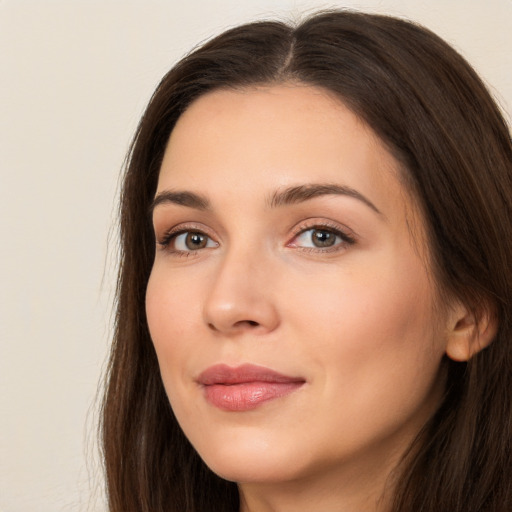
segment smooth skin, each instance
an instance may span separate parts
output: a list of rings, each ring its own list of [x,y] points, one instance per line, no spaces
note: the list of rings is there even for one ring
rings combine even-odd
[[[147,317],[168,398],[181,427],[207,465],[216,473],[239,484],[242,512],[367,512],[388,510],[388,495],[393,486],[393,468],[438,404],[445,384],[441,361],[448,350],[463,355],[470,339],[471,317],[458,302],[445,310],[433,306],[439,302],[430,271],[425,230],[414,200],[401,182],[399,165],[375,134],[345,106],[322,89],[298,84],[285,84],[239,90],[218,90],[198,98],[180,118],[170,137],[161,168],[153,215],[157,251],[147,291]],[[219,363],[235,366],[247,363],[263,366],[286,375],[300,376],[306,383],[293,393],[261,404],[251,411],[224,411],[210,404],[196,378],[207,368]]]

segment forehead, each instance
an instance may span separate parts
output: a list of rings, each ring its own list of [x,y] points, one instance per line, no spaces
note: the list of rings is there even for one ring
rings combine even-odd
[[[169,139],[161,168],[157,193],[169,189],[189,190],[210,196],[212,200],[226,205],[228,200],[251,201],[268,196],[280,188],[312,183],[334,183],[356,189],[392,216],[404,217],[408,210],[413,211],[415,202],[399,179],[401,171],[399,164],[373,130],[332,94],[320,88],[298,84],[279,85],[212,91],[195,100],[179,119]]]
[[[356,116],[340,101],[322,89],[304,85],[284,84],[275,86],[257,87],[235,90],[217,90],[206,94],[194,101],[179,119],[171,134],[161,168],[161,179],[172,170],[172,180],[180,180],[185,177],[192,180],[197,172],[214,181],[222,179],[223,175],[235,168],[247,178],[256,178],[263,175],[271,177],[276,170],[296,175],[316,173],[319,177],[330,170],[354,167],[354,173],[359,172],[361,179],[366,176],[374,181],[380,176],[396,174],[397,163],[371,129]],[[360,172],[366,163],[370,173]],[[187,171],[183,177],[184,165]],[[244,171],[255,170],[251,174]]]

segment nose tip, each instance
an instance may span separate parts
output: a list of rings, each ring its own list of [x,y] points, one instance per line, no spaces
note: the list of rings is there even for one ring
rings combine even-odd
[[[277,313],[271,304],[253,304],[251,307],[248,302],[243,302],[239,299],[232,302],[230,307],[215,307],[215,300],[210,300],[205,312],[206,322],[210,330],[218,333],[233,334],[249,331],[261,333],[273,331],[278,323]]]
[[[249,272],[247,266],[247,262],[239,264],[226,261],[216,275],[204,304],[204,320],[211,331],[228,335],[249,331],[260,334],[274,330],[279,322],[279,318],[271,287],[266,282],[257,271]]]

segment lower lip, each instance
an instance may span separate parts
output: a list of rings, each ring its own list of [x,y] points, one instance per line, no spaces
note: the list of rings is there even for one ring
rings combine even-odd
[[[283,397],[299,389],[305,383],[301,382],[249,382],[245,383],[226,385],[216,384],[204,386],[204,390],[207,401],[218,408],[227,411],[248,411],[256,408],[262,404],[268,401]]]

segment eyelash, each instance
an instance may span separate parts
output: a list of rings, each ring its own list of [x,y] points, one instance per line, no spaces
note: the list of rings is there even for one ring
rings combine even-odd
[[[355,237],[343,230],[339,226],[325,222],[311,225],[303,224],[297,227],[292,237],[292,241],[287,243],[286,247],[293,247],[304,252],[315,253],[327,253],[340,251],[356,243]],[[196,256],[202,249],[184,251],[176,249],[170,245],[181,235],[187,233],[197,233],[204,236],[218,244],[202,227],[191,225],[172,228],[164,233],[164,235],[158,242],[162,249],[166,250],[174,256],[185,257]],[[331,247],[304,247],[293,245],[292,242],[308,231],[316,231],[314,230],[327,232],[341,239],[341,242]]]

